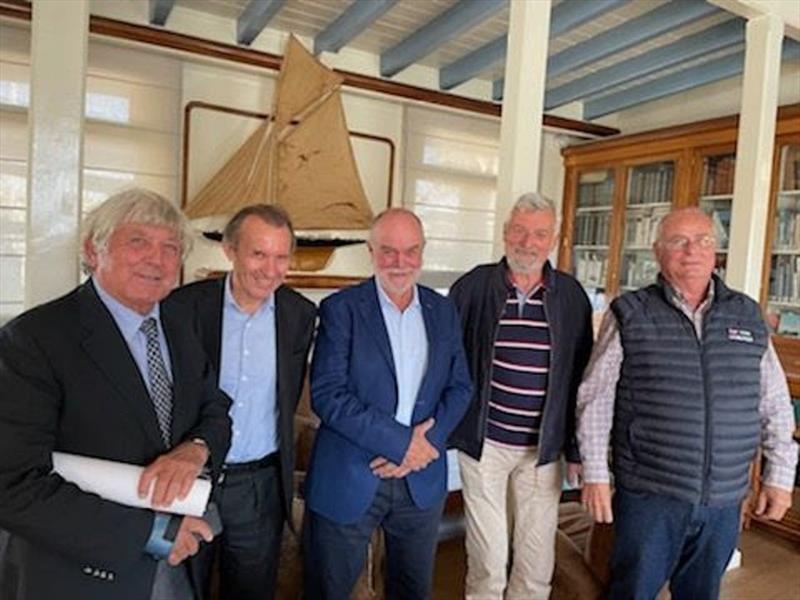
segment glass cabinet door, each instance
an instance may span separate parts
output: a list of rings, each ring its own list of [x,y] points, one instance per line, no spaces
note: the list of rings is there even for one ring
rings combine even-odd
[[[657,226],[662,217],[668,213],[672,204],[674,173],[674,164],[671,160],[632,167],[629,171],[626,199],[624,233],[619,274],[619,289],[620,293],[642,287],[655,282],[658,271],[658,266],[653,254],[652,246],[657,234]]]
[[[605,306],[606,282],[608,268],[609,244],[614,193],[614,171],[609,169],[583,172],[579,174],[577,199],[574,223],[572,256],[573,274],[582,283],[595,309],[600,310]]]
[[[711,217],[714,223],[714,231],[717,241],[716,267],[715,272],[720,278],[725,279],[730,229],[730,222],[735,170],[735,153],[721,155],[705,156],[703,163],[703,173],[701,195],[698,202],[698,206]]]
[[[772,248],[770,258],[770,273],[767,306],[767,313],[772,326],[779,335],[800,337],[800,145],[793,144],[781,147],[780,187],[777,196],[772,226]]]

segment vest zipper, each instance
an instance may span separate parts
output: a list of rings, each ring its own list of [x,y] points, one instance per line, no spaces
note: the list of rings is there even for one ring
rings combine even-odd
[[[704,427],[705,431],[704,440],[704,454],[703,459],[700,501],[701,505],[708,505],[710,472],[711,464],[712,427],[711,418],[710,395],[708,387],[708,381],[705,354],[703,340],[698,337],[694,324],[691,319],[680,310],[680,313],[689,323],[695,341],[698,347],[702,372],[701,375],[703,382],[704,418]],[[702,327],[702,336],[705,340],[708,320],[713,307],[710,307],[703,316]]]

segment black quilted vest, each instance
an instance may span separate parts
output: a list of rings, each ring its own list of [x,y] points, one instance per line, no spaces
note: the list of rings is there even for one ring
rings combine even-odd
[[[759,401],[760,395],[760,363],[768,344],[768,334],[758,305],[747,296],[729,289],[714,276],[715,293],[711,306],[704,315],[702,340],[698,340],[691,320],[669,301],[663,282],[621,296],[610,305],[619,323],[624,356],[617,387],[612,440],[614,481],[628,490],[663,495],[691,503],[717,506],[738,503],[746,494],[748,486],[748,467],[760,441]]]

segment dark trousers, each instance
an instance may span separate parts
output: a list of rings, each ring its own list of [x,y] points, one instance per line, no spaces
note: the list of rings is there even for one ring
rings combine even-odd
[[[268,600],[274,598],[277,581],[277,571],[281,541],[284,524],[284,511],[281,500],[281,488],[279,469],[277,464],[253,470],[226,470],[224,480],[216,488],[215,495],[224,531],[209,545],[203,544],[200,551],[193,561],[197,576],[203,583],[203,598],[210,598],[211,573],[215,554],[219,553],[220,577],[220,598],[234,600]]]
[[[721,579],[735,547],[739,532],[740,505],[713,507],[696,505],[657,495],[633,493],[618,487],[613,499],[615,541],[611,559],[611,582],[608,597],[615,600],[649,600],[655,598],[668,579],[673,600],[714,600],[718,598]]]
[[[404,599],[423,600],[430,597],[439,524],[445,499],[429,509],[419,509],[410,497],[405,479],[389,479],[380,482],[373,504],[355,524],[338,524],[308,509],[305,514],[303,532],[305,587],[307,600],[343,600],[348,598],[366,562],[368,544],[375,529],[379,526],[384,530],[386,553],[386,600]]]

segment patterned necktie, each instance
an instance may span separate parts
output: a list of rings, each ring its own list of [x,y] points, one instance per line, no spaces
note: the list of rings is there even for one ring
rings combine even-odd
[[[172,411],[172,385],[168,376],[158,340],[158,331],[155,318],[149,317],[142,322],[140,329],[146,336],[147,364],[151,398],[154,406],[162,438],[167,446],[170,448]]]

